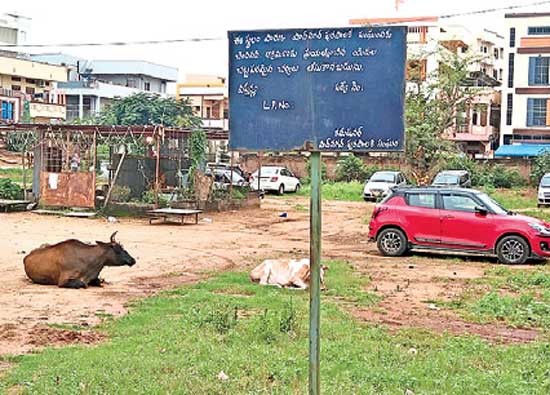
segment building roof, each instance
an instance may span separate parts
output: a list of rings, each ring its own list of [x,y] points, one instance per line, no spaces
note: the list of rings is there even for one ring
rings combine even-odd
[[[95,60],[90,62],[89,66],[87,65],[91,70],[90,74],[100,75],[117,74],[125,74],[144,75],[172,82],[176,82],[178,77],[178,69],[146,61],[126,60]]]
[[[433,23],[438,21],[438,16],[418,16],[416,17],[401,17],[379,18],[368,18],[352,19],[348,22],[353,25],[357,25],[388,24],[406,24],[420,22],[429,22]]]
[[[52,64],[61,65],[76,66],[80,62],[81,73],[96,75],[144,75],[171,82],[176,82],[178,77],[178,69],[173,67],[162,65],[147,61],[139,60],[87,60],[70,55],[61,53],[45,53],[32,55],[32,59]]]
[[[505,18],[525,18],[542,17],[546,17],[550,16],[550,12],[546,12],[540,13],[530,12],[532,13],[509,13],[505,14]]]
[[[516,145],[503,145],[498,148],[495,152],[495,157],[531,157],[538,156],[544,153],[550,149],[550,144],[520,144]]]

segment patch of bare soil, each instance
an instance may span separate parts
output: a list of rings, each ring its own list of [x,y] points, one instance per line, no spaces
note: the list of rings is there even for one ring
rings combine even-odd
[[[247,270],[267,258],[287,257],[300,258],[307,257],[309,250],[309,214],[294,207],[308,205],[306,198],[277,199],[267,196],[260,209],[202,215],[213,220],[196,225],[172,226],[150,226],[146,220],[121,219],[118,224],[99,219],[58,218],[27,213],[0,214],[0,306],[0,354],[18,354],[45,345],[64,341],[81,342],[73,335],[41,332],[45,326],[53,324],[71,324],[92,328],[106,315],[116,317],[126,313],[129,301],[154,294],[165,289],[199,281],[213,273],[229,270]],[[362,319],[395,327],[420,326],[435,330],[462,333],[462,328],[490,339],[535,338],[536,332],[524,334],[511,328],[489,325],[477,327],[463,322],[451,312],[431,311],[426,300],[453,298],[462,292],[464,279],[480,277],[490,265],[487,261],[436,259],[424,256],[399,259],[383,257],[378,254],[375,245],[367,243],[368,227],[364,222],[374,206],[363,202],[323,202],[323,258],[351,261],[358,270],[371,277],[371,290],[385,297],[380,304],[366,311],[354,312]],[[85,241],[105,240],[115,231],[119,232],[117,237],[138,263],[132,267],[109,267],[102,272],[103,286],[76,290],[34,284],[27,280],[23,268],[23,256],[44,243],[55,243],[72,237]],[[279,216],[282,211],[289,215],[286,219]]]
[[[433,301],[448,301],[458,298],[467,287],[466,280],[482,277],[486,266],[491,263],[484,264],[469,262],[449,263],[449,259],[412,258],[400,263],[372,265],[368,271],[372,279],[371,289],[384,298],[375,308],[367,310],[356,309],[352,312],[355,317],[371,322],[382,324],[394,330],[406,327],[422,328],[441,333],[447,332],[457,335],[476,335],[494,343],[524,343],[536,340],[540,332],[535,329],[527,329],[513,328],[502,323],[481,324],[466,322],[453,312],[436,306]]]

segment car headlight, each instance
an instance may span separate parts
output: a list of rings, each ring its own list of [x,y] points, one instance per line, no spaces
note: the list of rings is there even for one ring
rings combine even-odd
[[[538,193],[538,197],[541,198],[545,197],[544,196],[544,191],[540,190]]]
[[[539,223],[529,223],[528,225],[535,230],[540,234],[546,236],[550,236],[550,229],[543,225]]]

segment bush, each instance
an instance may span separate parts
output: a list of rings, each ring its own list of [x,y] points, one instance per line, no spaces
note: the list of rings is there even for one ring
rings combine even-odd
[[[15,200],[23,198],[23,189],[17,184],[10,179],[0,179],[0,199],[4,199]]]
[[[111,193],[111,197],[112,201],[121,202],[126,202],[130,201],[131,195],[131,189],[127,186],[121,186],[115,185]],[[154,193],[153,195],[153,200],[154,198]]]
[[[153,190],[148,190],[143,193],[141,201],[144,203],[150,204],[154,204],[155,202],[155,191]],[[161,194],[159,194],[159,206],[162,207],[167,207],[168,205],[168,200]]]
[[[306,176],[301,179],[301,183],[304,184],[309,184],[310,182],[311,168],[310,158],[309,157],[306,161]],[[321,181],[323,181],[327,179],[326,175],[327,173],[327,168],[326,164],[322,161],[322,156],[321,158]]]
[[[365,165],[361,159],[352,154],[351,154],[339,160],[336,167],[336,174],[335,181],[339,182],[340,181],[348,182],[356,180],[357,181],[364,182],[368,178],[367,173],[367,169]]]
[[[530,177],[532,184],[537,185],[545,173],[550,172],[550,151],[547,151],[542,154],[536,157],[532,164],[531,173]]]
[[[443,168],[443,170],[465,170],[469,172],[472,182],[472,186],[502,188],[520,187],[525,185],[526,181],[515,168],[508,168],[503,165],[499,164],[492,166],[485,162],[481,164],[470,158],[462,156],[457,156],[450,159]]]

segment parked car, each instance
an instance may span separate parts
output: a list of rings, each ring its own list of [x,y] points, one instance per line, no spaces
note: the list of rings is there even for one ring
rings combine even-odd
[[[407,185],[406,177],[400,171],[379,171],[374,173],[366,183],[363,192],[363,197],[365,201],[375,201],[379,198],[387,194],[392,187]]]
[[[550,205],[550,173],[545,173],[543,177],[541,179],[539,183],[538,190],[538,207],[541,207],[545,205]]]
[[[397,188],[375,207],[369,226],[369,239],[376,240],[379,251],[383,254],[390,256],[401,256],[411,249],[422,249],[443,250],[497,256],[501,262],[511,264],[520,264],[531,258],[550,258],[550,224],[539,219],[517,214],[505,209],[486,194],[473,189],[432,187],[415,187],[413,188]]]
[[[238,173],[234,170],[216,168],[211,171],[214,177],[214,184],[217,186],[215,187],[224,189],[230,185],[241,187],[248,186],[248,182]]]
[[[260,172],[256,171],[251,175],[250,182],[251,189],[256,190],[258,189],[258,175],[260,176],[259,189],[265,191],[272,191],[276,192],[280,195],[290,191],[297,192],[299,191],[301,187],[300,180],[289,170],[285,167],[279,166],[262,166]]]
[[[433,186],[443,186],[447,187],[454,186],[460,187],[467,188],[471,187],[471,181],[469,172],[464,170],[446,170],[438,173],[435,177],[432,183]]]

